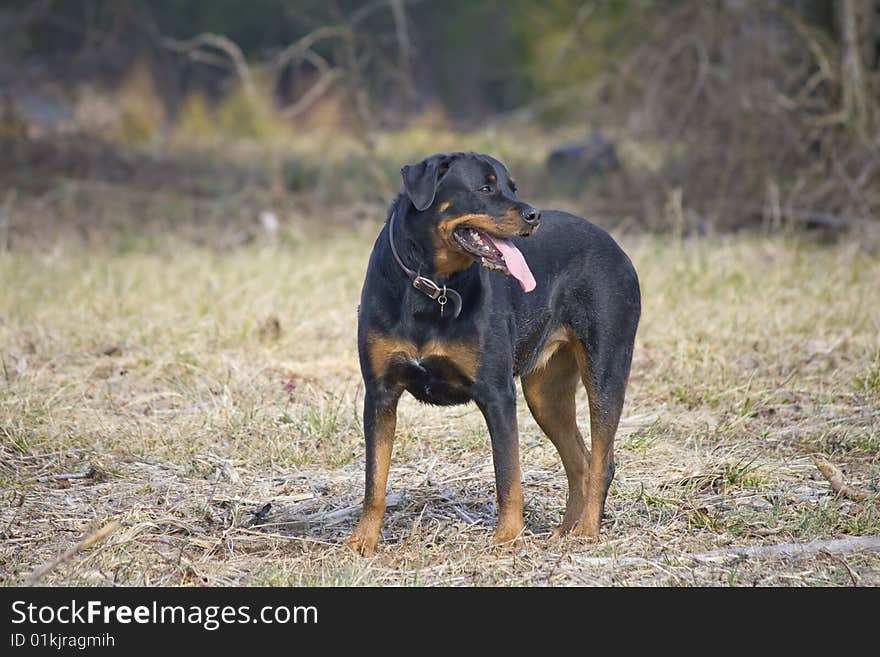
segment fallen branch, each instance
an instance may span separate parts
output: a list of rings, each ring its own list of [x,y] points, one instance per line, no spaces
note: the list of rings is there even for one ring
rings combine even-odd
[[[836,555],[826,552],[825,553],[826,555],[836,562],[841,564],[847,572],[854,587],[857,587],[859,584],[860,577],[854,572],[848,563],[845,559]]]
[[[839,554],[846,554],[856,552],[880,552],[880,536],[858,536],[839,539],[821,540],[802,543],[796,543],[762,546],[754,546],[716,550],[690,555],[692,559],[708,561],[715,559],[727,557],[781,557],[790,558],[813,555],[818,553]]]
[[[837,215],[825,212],[811,211],[791,211],[786,214],[791,219],[801,222],[825,225],[825,226],[846,228],[853,227],[865,226],[872,223],[870,219],[865,217],[853,216]]]
[[[24,584],[27,586],[34,586],[47,574],[62,564],[74,557],[77,553],[90,547],[101,541],[117,530],[120,526],[120,522],[115,520],[87,536],[58,557],[33,571]]]
[[[363,503],[357,504],[332,511],[309,514],[303,514],[301,510],[294,508],[280,514],[270,519],[270,522],[262,523],[261,526],[274,526],[283,527],[288,530],[297,529],[304,529],[315,525],[330,526],[344,521],[361,513],[363,509]],[[404,498],[402,493],[392,493],[387,496],[386,503],[386,509],[392,509],[398,507]]]
[[[207,460],[216,466],[228,480],[234,484],[237,484],[241,482],[241,478],[237,471],[230,461],[212,453],[207,454]]]
[[[63,481],[79,479],[88,479],[97,478],[100,473],[99,469],[93,465],[83,472],[71,473],[61,473],[41,476],[36,479],[37,482],[44,483],[50,481]]]
[[[678,555],[663,555],[650,559],[639,557],[582,557],[571,556],[573,563],[583,566],[622,566],[651,565],[657,562],[669,561],[715,561],[733,558],[793,558],[826,553],[831,555],[846,554],[857,552],[880,552],[880,536],[859,536],[839,539],[812,541],[805,543],[796,543],[723,549],[704,552]]]
[[[824,477],[828,480],[835,493],[847,498],[858,501],[863,501],[872,497],[869,493],[854,488],[846,484],[844,481],[842,473],[835,465],[825,460],[815,456],[811,456],[811,460]]]
[[[808,210],[799,210],[792,207],[790,202],[786,202],[784,208],[780,208],[781,218],[794,222],[809,224],[813,224],[835,228],[845,228],[870,227],[878,223],[872,215],[859,216],[850,214],[835,214],[828,212]],[[737,209],[758,216],[764,216],[767,208],[756,206],[741,206]]]
[[[361,513],[363,509],[363,503],[330,512],[315,514],[305,519],[312,523],[319,523],[325,525],[331,525]],[[386,504],[386,509],[394,509],[399,505],[403,498],[402,494],[392,494],[387,495]]]

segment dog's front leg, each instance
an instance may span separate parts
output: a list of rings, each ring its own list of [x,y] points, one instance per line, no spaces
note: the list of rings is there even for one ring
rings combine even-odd
[[[364,556],[370,556],[374,553],[379,537],[386,504],[386,489],[396,425],[396,410],[400,393],[393,393],[368,390],[365,395],[364,408],[364,429],[366,448],[365,493],[361,518],[353,533],[346,541],[352,549]]]
[[[523,517],[524,502],[521,481],[515,388],[512,380],[503,392],[496,390],[487,393],[476,400],[488,426],[492,447],[498,505],[498,522],[493,541],[497,544],[513,541],[521,535],[524,526]]]

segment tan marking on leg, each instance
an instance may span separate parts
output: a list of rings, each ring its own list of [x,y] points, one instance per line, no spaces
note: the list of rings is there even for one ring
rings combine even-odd
[[[498,491],[498,520],[493,539],[494,544],[500,544],[509,543],[521,537],[524,527],[524,498],[521,481],[521,475],[517,466],[517,471],[513,477],[509,489],[505,491]],[[517,464],[520,458],[517,453]]]
[[[582,380],[588,394],[591,423],[591,441],[592,451],[586,503],[580,518],[571,534],[593,538],[599,538],[601,522],[610,481],[607,480],[609,466],[613,461],[614,440],[620,413],[612,410],[610,416],[603,416],[593,380],[589,356],[583,344],[578,341],[575,351]]]
[[[576,408],[576,391],[579,373],[574,350],[570,342],[558,341],[544,348],[552,347],[551,353],[542,367],[535,369],[522,379],[524,396],[531,412],[541,428],[558,450],[568,479],[568,492],[565,512],[561,524],[552,532],[555,538],[570,531],[581,517],[586,499],[589,479],[590,456],[577,425]],[[567,335],[567,331],[561,330],[552,335]]]
[[[547,338],[541,352],[536,360],[535,364],[531,371],[537,371],[545,368],[549,361],[560,347],[568,343],[571,337],[568,329],[563,327],[559,327]]]
[[[364,556],[372,556],[378,543],[386,505],[386,490],[396,426],[396,400],[393,405],[378,412],[376,417],[375,440],[376,460],[375,469],[372,475],[372,489],[367,491],[364,498],[362,514],[357,526],[345,543],[354,550]]]

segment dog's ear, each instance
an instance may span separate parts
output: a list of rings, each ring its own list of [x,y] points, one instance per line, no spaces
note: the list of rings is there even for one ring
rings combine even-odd
[[[436,154],[416,164],[404,166],[401,170],[405,191],[418,211],[423,211],[432,204],[439,181],[449,168],[449,156],[442,154]]]

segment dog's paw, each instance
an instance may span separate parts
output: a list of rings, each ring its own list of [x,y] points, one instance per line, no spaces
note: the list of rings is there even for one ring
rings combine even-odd
[[[344,544],[357,554],[364,557],[372,557],[375,553],[378,542],[378,535],[367,535],[356,531],[344,541]]]
[[[600,526],[591,526],[585,523],[578,523],[573,527],[569,533],[570,536],[577,537],[585,539],[589,542],[598,542],[600,535]]]
[[[518,524],[500,525],[496,530],[492,540],[493,546],[506,547],[514,547],[523,543],[523,523]]]
[[[568,535],[571,531],[571,527],[567,527],[563,525],[560,525],[552,529],[549,538],[551,541],[560,539]]]

